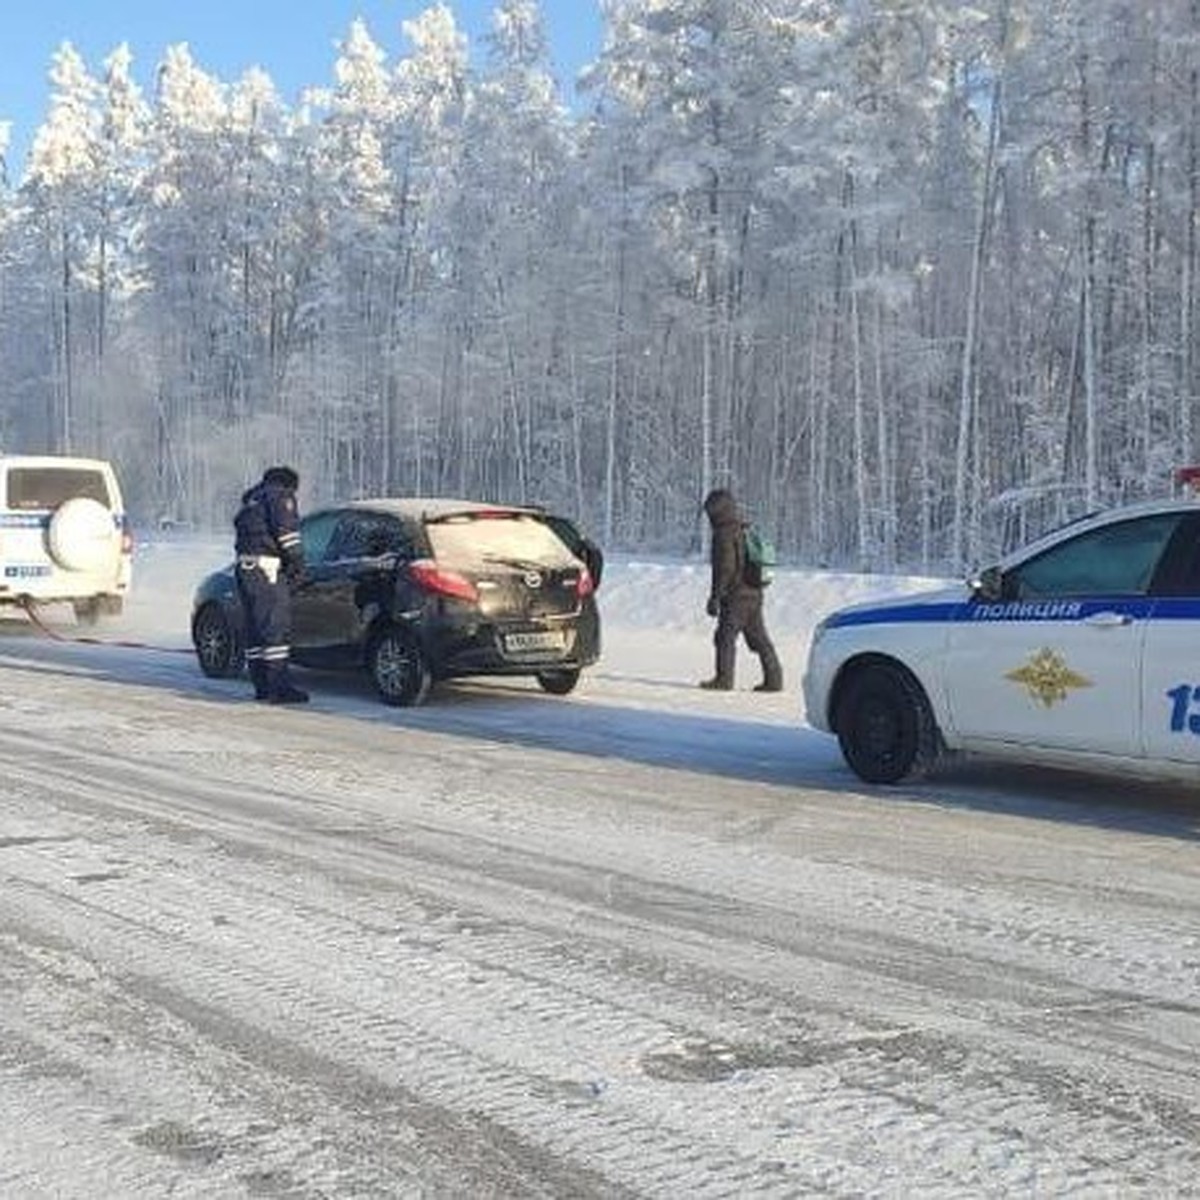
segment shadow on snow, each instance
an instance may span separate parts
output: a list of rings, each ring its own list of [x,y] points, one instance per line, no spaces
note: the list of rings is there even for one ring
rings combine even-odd
[[[363,675],[303,670],[298,675],[313,691],[312,711],[326,717],[372,721],[434,734],[490,740],[495,743],[726,778],[756,784],[881,800],[891,804],[912,803],[1095,826],[1180,839],[1200,839],[1200,788],[970,759],[951,760],[928,781],[888,788],[861,784],[844,765],[834,739],[800,724],[791,727],[733,718],[621,705],[588,696],[586,677],[576,698],[551,697],[526,680],[457,681],[436,686],[425,706],[413,710],[382,706]],[[59,670],[66,678],[85,670],[91,677],[119,683],[163,688],[188,697],[256,709],[245,680],[215,681],[202,676],[190,651],[44,640],[33,628],[7,622],[0,630],[0,654],[20,655],[1,664],[7,670]],[[626,680],[633,685],[641,682],[670,687],[670,681]]]

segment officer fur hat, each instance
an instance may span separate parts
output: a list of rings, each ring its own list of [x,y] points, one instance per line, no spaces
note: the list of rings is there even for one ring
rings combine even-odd
[[[277,485],[290,490],[295,490],[299,483],[299,475],[293,468],[281,465],[272,467],[266,470],[263,477],[263,484]]]

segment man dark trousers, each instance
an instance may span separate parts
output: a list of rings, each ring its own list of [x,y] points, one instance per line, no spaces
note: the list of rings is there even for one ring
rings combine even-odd
[[[726,488],[710,491],[703,504],[712,529],[710,557],[712,571],[710,592],[706,608],[708,615],[718,618],[714,638],[716,657],[715,675],[699,685],[708,690],[731,690],[733,686],[737,637],[742,634],[750,650],[759,656],[763,678],[754,691],[779,692],[783,686],[781,663],[765,626],[763,611],[763,590],[745,581],[744,523],[732,494]]]
[[[291,624],[291,587],[302,575],[304,568],[296,495],[299,477],[291,467],[279,466],[268,469],[260,482],[242,496],[242,505],[234,519],[236,560],[235,574],[246,623],[246,661],[257,699],[278,705],[308,702],[309,694],[292,684],[289,671]]]

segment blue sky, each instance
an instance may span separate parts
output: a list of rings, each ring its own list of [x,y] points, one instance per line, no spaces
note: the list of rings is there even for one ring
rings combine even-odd
[[[409,50],[400,25],[433,5],[433,0],[12,0],[4,16],[4,64],[0,72],[0,119],[13,125],[8,166],[11,178],[19,177],[32,135],[45,117],[50,93],[48,74],[52,55],[63,41],[70,41],[97,74],[105,57],[123,41],[132,49],[135,77],[147,91],[154,68],[167,46],[186,41],[199,65],[224,81],[236,80],[248,67],[259,66],[268,72],[283,98],[291,104],[304,87],[330,83],[336,48],[354,18],[362,17],[391,62]],[[572,98],[571,84],[578,69],[598,53],[602,36],[598,0],[541,0],[556,69],[568,100]],[[489,30],[495,0],[449,0],[449,6],[478,56],[483,52],[482,38]]]

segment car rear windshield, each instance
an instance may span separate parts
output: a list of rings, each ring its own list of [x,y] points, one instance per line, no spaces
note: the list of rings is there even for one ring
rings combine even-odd
[[[7,472],[7,494],[5,498],[6,507],[11,510],[53,510],[67,500],[78,497],[92,499],[108,507],[110,502],[104,474],[100,471],[84,468],[52,467],[12,467]]]
[[[439,562],[460,567],[482,567],[499,564],[521,567],[562,568],[574,565],[576,561],[567,548],[550,527],[537,517],[524,514],[489,514],[457,517],[429,522],[426,529],[435,557]]]

